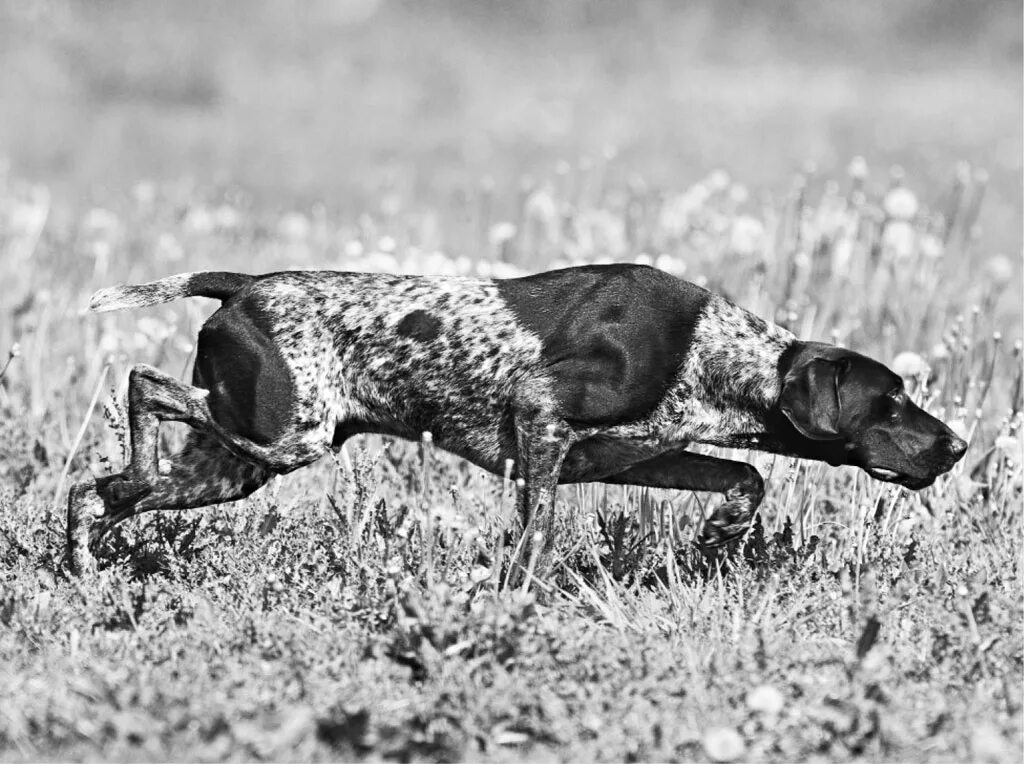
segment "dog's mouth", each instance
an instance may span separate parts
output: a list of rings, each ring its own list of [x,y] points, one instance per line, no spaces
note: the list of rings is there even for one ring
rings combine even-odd
[[[912,490],[919,490],[929,486],[935,481],[935,477],[916,477],[887,468],[868,466],[862,467],[871,477],[884,482],[894,483]]]

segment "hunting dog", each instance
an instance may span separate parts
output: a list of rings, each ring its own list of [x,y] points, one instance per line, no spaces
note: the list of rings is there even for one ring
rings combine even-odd
[[[223,302],[199,332],[192,385],[143,364],[132,368],[128,389],[131,461],[123,472],[74,486],[68,497],[68,561],[79,572],[94,565],[90,549],[111,526],[144,511],[204,506],[244,498],[276,475],[307,465],[360,432],[416,439],[428,430],[438,446],[498,475],[512,458],[524,529],[550,534],[556,485],[587,481],[723,493],[725,500],[704,524],[698,544],[717,547],[743,535],[764,495],[763,477],[749,464],[686,451],[690,443],[746,448],[861,468],[875,478],[917,490],[929,485],[962,457],[968,445],[941,422],[908,400],[901,378],[876,360],[833,345],[805,341],[702,288],[645,265],[582,266],[509,280],[299,271],[254,276],[225,272],[184,273],[143,285],[103,288],[91,300],[92,311],[138,308],[194,295]],[[158,469],[158,425],[170,419],[192,426],[184,447],[169,458],[169,469]]]

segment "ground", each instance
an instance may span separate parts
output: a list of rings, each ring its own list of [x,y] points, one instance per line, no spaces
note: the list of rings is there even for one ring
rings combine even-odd
[[[871,2],[849,17],[777,0],[765,17],[732,2],[677,11],[649,2],[637,18],[596,0],[553,14],[530,2],[510,16],[502,4],[445,3],[429,14],[402,3],[311,3],[301,17],[267,1],[240,19],[226,6],[35,3],[0,10],[0,153],[11,157],[0,186],[0,755],[5,760],[415,759],[1021,761],[1024,648],[1022,558],[1019,8],[992,2],[963,19],[954,3],[910,3],[896,16]],[[554,572],[505,585],[516,538],[509,534],[514,486],[423,444],[368,438],[231,506],[149,516],[125,525],[104,543],[96,576],[71,577],[63,561],[63,499],[71,482],[118,469],[124,460],[124,376],[134,362],[184,375],[208,301],[194,300],[125,314],[82,315],[90,293],[101,286],[205,268],[263,271],[293,267],[510,275],[559,263],[644,260],[710,287],[807,338],[834,340],[881,359],[906,375],[916,397],[971,441],[966,459],[932,488],[912,494],[852,470],[738,451],[765,474],[769,489],[758,525],[728,564],[710,564],[689,542],[717,497],[599,486],[561,488]]]

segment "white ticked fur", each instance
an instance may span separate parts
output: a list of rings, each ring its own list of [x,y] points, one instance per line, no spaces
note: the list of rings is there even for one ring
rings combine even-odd
[[[102,289],[93,294],[88,307],[90,312],[105,312],[150,306],[190,296],[189,285],[194,273],[180,273],[140,285],[119,285]]]

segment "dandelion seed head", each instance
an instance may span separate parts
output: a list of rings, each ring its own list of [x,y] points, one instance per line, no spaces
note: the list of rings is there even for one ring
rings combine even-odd
[[[709,758],[716,762],[731,762],[743,758],[746,749],[744,739],[735,729],[719,726],[708,729],[703,738],[702,744]]]
[[[729,198],[734,204],[741,205],[746,203],[750,197],[750,193],[746,186],[738,184],[731,185],[729,192]]]
[[[862,180],[868,175],[868,166],[866,160],[861,156],[857,156],[853,158],[848,166],[847,171],[852,178]]]
[[[891,366],[892,370],[902,378],[906,379],[916,380],[922,376],[927,375],[930,371],[930,367],[923,357],[917,353],[912,351],[905,351],[898,354],[893,360]]]
[[[535,190],[527,197],[524,207],[524,211],[527,217],[541,221],[549,222],[557,219],[558,213],[558,206],[553,194],[553,190],[550,184],[543,184]]]
[[[278,235],[285,240],[293,242],[300,242],[304,241],[309,237],[311,230],[311,224],[307,216],[299,212],[293,211],[284,214],[278,222],[277,229]]]
[[[151,181],[145,180],[138,183],[133,187],[132,194],[137,204],[141,206],[147,206],[151,205],[155,202],[157,194],[156,184]]]
[[[517,232],[517,228],[512,222],[502,221],[491,226],[488,232],[489,241],[491,245],[497,247],[515,238]]]
[[[912,225],[902,220],[892,220],[885,228],[882,239],[883,247],[898,259],[904,259],[909,257],[913,254],[916,241],[916,233]]]
[[[916,195],[908,189],[902,186],[898,186],[889,190],[883,201],[883,207],[888,217],[898,220],[910,220],[918,213],[919,205]]]
[[[214,218],[211,212],[203,206],[193,206],[188,210],[183,221],[183,227],[187,233],[202,236],[210,234],[214,229],[215,225]]]
[[[986,261],[985,270],[989,280],[997,287],[1004,287],[1013,279],[1014,267],[1010,258],[1003,254],[995,254]]]
[[[709,187],[714,191],[721,191],[729,187],[730,179],[728,173],[720,169],[718,169],[711,172],[708,176],[706,181]]]
[[[932,234],[922,234],[919,239],[919,248],[923,256],[932,259],[939,259],[944,253],[944,244],[940,238]]]
[[[994,445],[996,449],[1011,454],[1020,454],[1022,450],[1022,444],[1019,437],[1008,435],[1002,435],[996,438]]]
[[[773,716],[779,714],[784,706],[784,698],[781,692],[772,686],[765,683],[754,688],[747,693],[746,700],[748,706],[752,711]]]
[[[740,215],[734,219],[731,229],[729,243],[729,248],[733,253],[744,256],[750,256],[762,251],[765,239],[765,229],[762,221],[747,215]]]

